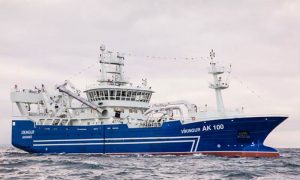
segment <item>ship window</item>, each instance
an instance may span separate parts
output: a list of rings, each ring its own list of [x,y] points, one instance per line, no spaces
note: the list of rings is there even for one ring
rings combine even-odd
[[[92,100],[92,96],[91,92],[87,93],[89,94],[89,99]]]
[[[94,92],[92,90],[91,95],[91,100],[94,101]]]
[[[99,96],[99,92],[98,91],[94,91],[93,94],[93,98],[95,102],[97,100]]]
[[[142,102],[146,102],[147,98],[147,94],[149,93],[142,93],[142,97],[140,101]]]
[[[96,93],[97,92],[93,91],[93,101],[96,101],[95,96],[96,98]]]
[[[142,92],[137,92],[137,94],[135,100],[136,101],[140,101],[142,96],[141,93]]]
[[[91,93],[91,92],[88,93],[88,97],[91,101],[91,96],[92,98]]]
[[[147,102],[148,101],[149,93],[145,93],[144,95],[143,102]]]
[[[118,90],[117,92],[116,90],[116,100],[120,100],[121,93],[122,92]]]
[[[143,92],[141,95],[140,103],[141,102],[145,102],[145,98],[146,100],[145,95],[147,94]]]
[[[100,100],[104,100],[104,98],[103,91],[100,91]]]
[[[129,109],[129,113],[132,113],[133,112],[132,109]]]
[[[150,93],[147,93],[146,99],[145,102],[148,102],[149,100]]]
[[[115,100],[115,90],[110,90],[110,100]]]
[[[126,100],[129,101],[130,101],[131,95],[132,95],[132,91],[128,91],[127,93]]]
[[[125,100],[126,98],[126,91],[122,91],[121,100]]]
[[[96,95],[96,100],[98,100],[99,102],[100,98],[100,94],[99,91],[96,91],[97,97]]]
[[[96,100],[96,96],[97,98],[96,91],[93,91],[93,96],[94,94],[93,98],[95,102]]]
[[[136,100],[142,102],[143,100],[143,93],[141,91],[139,98],[139,99]]]
[[[102,100],[105,100],[105,91],[102,91]]]
[[[92,91],[92,101],[95,101],[95,91]]]
[[[104,92],[105,100],[106,100],[110,99],[108,97],[108,90],[105,90]]]
[[[146,102],[150,102],[152,94],[153,93],[149,93],[148,101]]]
[[[131,101],[135,101],[136,99],[136,92],[132,92]]]

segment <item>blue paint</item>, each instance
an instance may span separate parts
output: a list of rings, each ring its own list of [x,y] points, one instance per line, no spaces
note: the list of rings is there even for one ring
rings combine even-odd
[[[67,126],[39,125],[35,125],[31,120],[13,120],[12,133],[12,145],[30,153],[101,153],[105,154],[116,153],[184,153],[194,153],[206,151],[236,151],[277,152],[277,150],[263,145],[264,140],[272,130],[288,117],[255,117],[214,120],[203,122],[196,122],[182,125],[180,121],[174,121],[166,122],[160,127],[134,128],[128,128],[126,124],[112,125]]]

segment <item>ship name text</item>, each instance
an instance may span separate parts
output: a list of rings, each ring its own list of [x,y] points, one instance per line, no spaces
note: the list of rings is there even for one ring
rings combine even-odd
[[[185,128],[181,130],[182,135],[183,134],[192,133],[201,132],[199,131],[205,132],[215,130],[215,131],[222,130],[224,129],[224,125],[222,124],[218,124],[214,125],[206,125],[202,126],[202,129],[201,127],[197,128],[193,128],[185,129]]]
[[[34,134],[34,130],[22,130],[21,133],[23,135],[30,135]]]

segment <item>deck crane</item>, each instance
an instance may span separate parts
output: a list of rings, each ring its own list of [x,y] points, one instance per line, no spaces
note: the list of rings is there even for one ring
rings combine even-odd
[[[61,85],[57,85],[56,87],[59,91],[60,92],[64,93],[72,97],[80,102],[93,109],[99,112],[100,113],[102,113],[102,111],[94,104],[88,101],[80,96],[80,90],[77,90],[73,84],[68,80],[67,80]],[[72,89],[76,92],[73,92],[67,89],[67,85],[69,85],[71,89]]]

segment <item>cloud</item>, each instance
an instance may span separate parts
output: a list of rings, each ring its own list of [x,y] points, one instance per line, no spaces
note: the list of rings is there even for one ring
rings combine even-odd
[[[96,82],[98,74],[97,59],[99,52],[99,46],[102,42],[110,49],[122,52],[131,52],[138,56],[127,56],[125,69],[128,77],[135,83],[140,83],[142,78],[147,77],[150,84],[156,92],[153,96],[153,102],[170,101],[182,99],[188,100],[200,106],[207,104],[214,109],[215,105],[214,91],[208,89],[208,83],[211,79],[206,72],[207,62],[203,61],[188,62],[182,59],[174,60],[159,59],[151,60],[144,57],[147,55],[173,57],[190,57],[207,56],[211,48],[217,52],[217,60],[226,65],[232,64],[231,86],[229,90],[224,91],[224,101],[227,107],[231,109],[245,105],[246,111],[258,113],[272,112],[289,114],[291,118],[277,128],[274,136],[269,142],[275,146],[300,147],[299,142],[292,140],[288,142],[282,141],[292,135],[300,135],[295,128],[299,127],[300,87],[300,53],[299,49],[300,43],[300,22],[299,1],[175,1],[142,1],[135,1],[0,1],[0,82],[1,103],[0,119],[3,124],[0,128],[0,143],[9,143],[11,104],[9,100],[10,88],[15,84],[27,88],[46,84],[49,88],[54,85],[70,78],[78,88],[84,89],[87,84]],[[279,142],[275,140],[279,136],[283,139]]]

